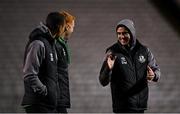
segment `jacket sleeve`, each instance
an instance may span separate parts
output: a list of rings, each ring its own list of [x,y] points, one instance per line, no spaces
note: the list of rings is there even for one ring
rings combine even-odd
[[[148,64],[150,67],[154,72],[155,76],[153,80],[155,82],[157,82],[160,78],[160,74],[161,74],[159,66],[158,66],[154,57],[152,53],[149,49],[150,48],[147,48],[148,52]]]
[[[107,58],[105,58],[105,59],[102,66],[100,71],[99,80],[102,86],[104,86],[108,85],[111,79],[111,76],[112,72],[109,68],[107,62]]]
[[[26,56],[25,59],[23,69],[24,83],[28,85],[32,88],[34,92],[36,92],[40,94],[46,95],[47,93],[47,89],[45,85],[43,85],[43,84],[38,77],[38,73],[39,73],[40,66],[42,62],[45,57],[45,48],[43,42],[38,40],[36,40],[32,42],[27,48],[27,52],[25,56]]]

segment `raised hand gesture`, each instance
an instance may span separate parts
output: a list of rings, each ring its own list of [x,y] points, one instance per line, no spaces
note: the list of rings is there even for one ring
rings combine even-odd
[[[113,68],[116,57],[117,56],[113,56],[112,53],[109,53],[107,56],[107,63],[110,70],[112,70],[112,68]]]

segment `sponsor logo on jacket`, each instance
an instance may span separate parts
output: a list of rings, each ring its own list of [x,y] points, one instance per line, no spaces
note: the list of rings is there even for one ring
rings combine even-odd
[[[50,61],[54,61],[53,55],[54,54],[50,53]]]
[[[121,63],[123,64],[127,64],[127,62],[125,58],[126,57],[121,57]]]
[[[64,48],[63,49],[63,55],[66,56],[66,52]]]

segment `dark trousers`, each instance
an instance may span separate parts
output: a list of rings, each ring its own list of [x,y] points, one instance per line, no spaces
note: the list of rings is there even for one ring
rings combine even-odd
[[[62,113],[66,114],[67,113],[67,109],[62,107],[58,107],[57,109],[57,113]]]
[[[26,113],[67,113],[67,109],[65,108],[57,108],[57,109],[55,108],[51,108],[39,105],[32,105],[30,106],[24,107]]]
[[[112,111],[115,113],[144,113],[144,110],[138,110],[126,109],[122,110],[122,109],[119,110],[117,109]]]

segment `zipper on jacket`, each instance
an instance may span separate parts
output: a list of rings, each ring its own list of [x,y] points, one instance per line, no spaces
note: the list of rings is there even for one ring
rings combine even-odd
[[[135,71],[136,81],[136,83],[138,79],[137,78],[139,77],[137,77],[136,64],[136,57],[137,53],[135,53],[134,58],[134,65]],[[137,108],[141,107],[140,106],[140,95],[138,95],[137,98]]]
[[[137,83],[138,78],[137,80],[138,76],[137,78],[136,64],[136,58],[135,58],[137,54],[136,52],[134,55],[135,56],[132,56],[131,51],[125,50],[125,51],[129,57],[133,68],[133,70],[135,77],[135,82]],[[137,99],[136,105],[138,109],[140,106],[140,97],[138,94]],[[134,57],[134,58],[133,59],[133,57]]]
[[[132,55],[131,56],[130,52],[127,51],[129,58],[130,58],[133,69],[133,71],[135,75],[135,80],[137,83],[137,76],[136,69],[135,60],[133,60]]]
[[[136,64],[136,57],[137,53],[135,53],[134,58],[134,60],[130,52],[128,52],[128,54],[132,63],[133,70],[135,77],[135,81],[137,84],[138,77],[137,77]],[[138,109],[140,106],[140,95],[138,95],[137,98],[137,103],[136,101],[137,107]]]

